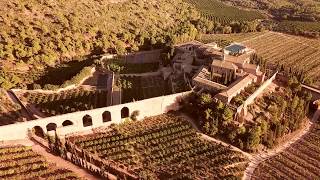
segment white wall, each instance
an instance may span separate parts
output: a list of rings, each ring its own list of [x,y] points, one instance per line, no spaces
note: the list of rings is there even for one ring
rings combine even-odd
[[[130,103],[113,106],[97,109],[72,113],[51,117],[30,121],[9,125],[4,126],[0,126],[0,141],[9,140],[23,139],[27,137],[28,128],[29,130],[36,126],[40,126],[46,133],[46,126],[50,123],[55,123],[59,129],[58,131],[64,134],[69,133],[73,133],[103,126],[108,126],[113,123],[121,123],[121,110],[124,106],[129,108],[129,114],[136,110],[137,110],[141,113],[137,118],[140,120],[146,117],[158,115],[165,113],[171,110],[178,110],[180,107],[179,102],[183,96],[188,95],[191,91],[187,92],[158,97]],[[86,115],[90,115],[93,121],[93,125],[88,127],[83,127],[82,119]],[[102,113],[108,111],[111,113],[112,121],[103,123]],[[66,120],[69,120],[73,122],[73,126],[62,127],[62,123]]]

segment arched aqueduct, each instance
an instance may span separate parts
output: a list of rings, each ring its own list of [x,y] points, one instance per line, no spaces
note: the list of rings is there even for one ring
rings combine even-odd
[[[120,123],[124,119],[130,116],[132,112],[139,111],[139,115],[136,119],[143,119],[144,117],[153,116],[165,113],[171,110],[177,110],[179,107],[179,102],[183,96],[188,94],[191,92],[186,92],[182,93],[174,94],[171,95],[158,97],[135,102],[91,110],[72,113],[50,117],[40,119],[36,120],[13,124],[4,126],[0,126],[0,140],[10,140],[21,139],[26,138],[29,130],[34,129],[37,133],[41,132],[46,133],[49,131],[55,130],[59,135],[63,135],[76,132],[90,130],[99,127],[104,126],[108,126],[113,123]]]

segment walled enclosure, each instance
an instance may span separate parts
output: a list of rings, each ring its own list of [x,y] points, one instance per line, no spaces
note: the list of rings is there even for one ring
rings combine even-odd
[[[278,72],[276,72],[273,76],[264,82],[256,91],[245,100],[242,105],[237,108],[237,115],[244,116],[246,116],[248,111],[247,110],[248,105],[252,104],[257,97],[263,93],[265,89],[269,87],[272,82],[274,81],[277,76]]]
[[[103,126],[108,126],[113,123],[118,123],[122,122],[121,114],[124,115],[130,115],[134,111],[139,111],[139,115],[136,119],[141,120],[146,117],[158,115],[168,112],[172,110],[177,110],[180,108],[179,103],[183,96],[188,95],[191,91],[186,92],[153,98],[129,103],[86,111],[72,113],[51,117],[30,121],[9,125],[4,126],[0,126],[0,141],[10,140],[14,140],[27,138],[28,130],[33,128],[37,126],[41,128],[45,132],[47,132],[47,126],[51,129],[57,127],[57,134],[62,135],[84,131]],[[111,122],[109,116],[107,122],[103,122],[103,114],[110,114],[104,112],[110,112],[111,118]],[[89,117],[84,121],[90,126],[84,127],[83,121],[84,117]],[[128,107],[129,113],[125,112]],[[69,126],[63,126],[63,124],[67,125]]]

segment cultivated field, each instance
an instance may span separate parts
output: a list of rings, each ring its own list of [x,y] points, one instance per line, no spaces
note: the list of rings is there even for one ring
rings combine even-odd
[[[141,100],[170,94],[171,93],[171,89],[168,82],[164,80],[162,76],[123,76],[122,79],[128,81],[126,82],[131,82],[132,86],[127,88],[123,89],[123,95],[122,99],[123,103],[131,102],[134,100]]]
[[[258,54],[265,58],[269,63],[275,64],[279,63],[285,65],[286,68],[290,67],[295,70],[301,70],[305,71],[308,75],[312,77],[316,80],[320,80],[320,50],[319,46],[320,40],[314,47],[313,45],[314,39],[310,42],[306,41],[304,37],[301,42],[299,38],[292,38],[292,36],[288,36],[280,33],[268,32],[260,36],[252,38],[242,42],[246,45],[256,50]]]
[[[48,116],[52,116],[62,114],[93,109],[107,106],[107,97],[108,92],[105,90],[87,90],[79,88],[70,90],[62,91],[58,93],[50,93],[32,92],[28,92],[19,94],[21,100],[27,103],[36,107],[44,114]]]
[[[309,133],[300,140],[292,145],[283,152],[269,159],[258,165],[257,169],[254,171],[254,175],[253,179],[261,180],[262,179],[277,179],[281,180],[286,179],[319,179],[320,165],[320,125],[316,124]]]
[[[66,169],[59,169],[54,165],[47,162],[45,158],[38,154],[32,151],[31,147],[19,146],[13,146],[11,147],[0,147],[0,179],[46,179],[50,180],[67,179],[71,180],[72,179],[80,179],[72,172]]]
[[[133,121],[117,125],[110,131],[106,130],[102,130],[103,133],[97,133],[84,136],[79,136],[71,137],[68,141],[80,148],[95,154],[108,162],[115,162],[112,164],[117,164],[122,167],[127,167],[129,172],[144,179],[238,179],[242,177],[244,169],[247,167],[248,159],[240,152],[233,151],[229,148],[214,142],[210,142],[199,137],[196,132],[188,122],[181,117],[170,115],[162,115],[146,118],[143,122],[139,121]]]
[[[228,23],[234,21],[250,21],[258,19],[264,19],[264,16],[258,12],[254,11],[248,11],[239,9],[235,7],[226,5],[216,0],[184,0],[187,2],[193,5],[197,8],[198,8],[201,13],[203,17],[207,18],[210,20],[216,21],[222,23]]]
[[[262,35],[266,33],[264,32],[252,32],[248,33],[243,33],[225,34],[201,34],[201,36],[196,40],[198,40],[204,43],[209,43],[215,41],[223,41],[221,40],[232,42],[240,42],[254,38]]]
[[[222,40],[230,42],[241,42],[246,45],[256,50],[258,55],[260,55],[264,58],[270,63],[275,65],[279,63],[284,65],[287,69],[291,67],[294,70],[302,70],[306,72],[312,78],[317,81],[315,85],[320,85],[320,40],[316,39],[312,39],[296,36],[279,33],[268,31],[264,32],[256,33],[248,33],[217,35],[204,35],[198,40],[205,42],[215,41],[218,42],[222,41]]]

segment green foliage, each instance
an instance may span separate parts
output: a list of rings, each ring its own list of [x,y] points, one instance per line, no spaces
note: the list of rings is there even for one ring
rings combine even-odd
[[[201,130],[210,136],[227,137],[225,140],[247,151],[255,151],[260,145],[264,145],[270,148],[277,144],[278,139],[289,133],[296,131],[301,127],[309,106],[310,94],[305,92],[301,89],[301,85],[296,78],[293,77],[289,82],[289,86],[264,96],[262,99],[258,99],[254,106],[260,110],[256,113],[254,108],[248,107],[249,112],[253,115],[253,120],[248,123],[241,124],[239,121],[234,120],[235,109],[230,106],[226,105],[219,101],[217,102],[212,101],[211,95],[206,93],[200,94],[192,94],[183,101],[184,111],[197,120],[196,123],[203,129]],[[243,101],[239,98],[241,100],[233,100],[232,104],[236,101]]]
[[[78,88],[80,89],[75,89],[63,91],[56,93],[49,94],[45,93],[27,93],[23,94],[23,98],[22,99],[35,106],[40,109],[41,112],[49,116],[53,116],[63,114],[80,111],[83,111],[92,109],[105,107],[107,104],[107,96],[108,92],[103,90],[86,90]]]
[[[0,59],[7,62],[12,65],[18,62],[22,61],[32,69],[38,72],[47,67],[54,67],[76,57],[82,57],[88,55],[99,55],[105,53],[112,53],[123,54],[130,52],[141,50],[148,50],[156,48],[161,48],[168,42],[174,42],[175,43],[194,39],[199,32],[192,23],[197,22],[200,16],[196,10],[180,0],[174,1],[165,0],[149,1],[138,0],[112,3],[108,0],[96,1],[59,1],[45,2],[33,0],[26,2],[22,2],[17,0],[1,2],[0,19]],[[1,82],[5,88],[10,88],[16,86],[10,79]],[[36,82],[42,86],[46,85],[38,82]]]
[[[59,85],[49,84],[45,84],[43,87],[44,90],[56,90],[60,88],[64,88],[71,85],[79,85],[84,79],[85,78],[90,76],[93,67],[89,66],[91,67],[84,67],[79,73],[74,76],[69,80],[66,80],[63,84]],[[39,85],[36,85],[32,87],[34,88],[38,88],[42,86]]]
[[[208,105],[212,103],[213,102],[213,98],[212,98],[211,94],[205,93],[207,94],[202,94],[200,98],[202,99],[200,100],[202,105]]]
[[[101,63],[104,63],[107,69],[113,72],[123,74],[130,74],[141,73],[154,72],[158,70],[159,68],[159,64],[158,62],[150,63],[139,63],[135,64],[131,63],[125,63],[123,59],[111,59]]]
[[[302,35],[310,37],[319,37],[320,29],[320,5],[319,1],[313,0],[302,0],[298,1],[282,0],[273,1],[265,0],[260,1],[252,0],[223,0],[223,1],[231,3],[235,6],[248,8],[251,9],[259,9],[273,17],[270,21],[266,22],[270,28],[274,30],[279,31],[290,33],[297,35]]]

